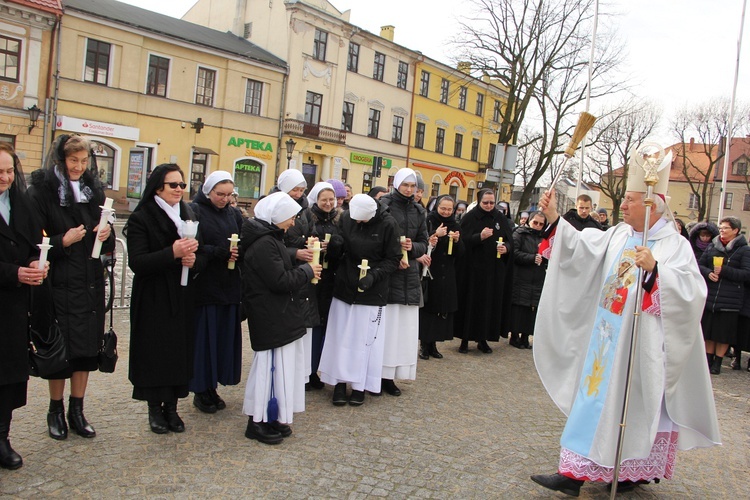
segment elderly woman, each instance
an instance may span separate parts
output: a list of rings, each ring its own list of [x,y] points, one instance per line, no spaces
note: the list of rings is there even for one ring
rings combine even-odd
[[[744,236],[740,234],[741,222],[735,217],[724,217],[719,224],[719,234],[701,256],[699,262],[700,271],[706,280],[708,287],[708,294],[701,323],[705,344],[707,359],[711,374],[720,374],[723,358],[730,344],[736,344],[739,313],[743,305],[746,282],[750,281],[750,249]]]
[[[383,368],[384,327],[390,276],[397,268],[402,253],[398,240],[398,228],[394,219],[387,213],[386,208],[367,195],[357,194],[351,200],[350,209],[341,215],[340,230],[343,239],[344,253],[338,268],[327,325],[326,338],[320,363],[321,381],[334,386],[333,405],[340,406],[347,404],[347,383],[351,383],[352,393],[348,401],[351,406],[361,406],[364,402],[364,390],[379,394],[381,387],[381,376]]]
[[[240,212],[229,205],[235,184],[227,171],[216,171],[209,175],[190,206],[200,223],[203,253],[207,259],[207,269],[196,278],[195,344],[194,373],[188,389],[195,394],[193,404],[203,413],[214,413],[218,410],[226,408],[226,404],[217,392],[218,385],[237,385],[241,378],[242,335],[241,330],[241,282],[239,266],[234,264],[239,258],[238,246],[230,247],[230,240],[233,234],[238,239],[243,222]]]
[[[294,413],[304,411],[304,378],[308,373],[302,337],[306,334],[304,314],[300,301],[299,290],[314,277],[320,278],[322,266],[308,263],[295,267],[283,240],[284,233],[294,225],[300,206],[286,193],[276,192],[260,200],[255,208],[255,217],[244,222],[242,232],[242,245],[244,250],[243,303],[247,317],[252,348],[255,353],[247,383],[243,411],[249,418],[245,436],[267,444],[277,444],[292,433],[291,425]]]
[[[97,176],[88,168],[91,148],[89,142],[80,135],[61,135],[55,140],[48,158],[46,168],[33,173],[28,193],[33,200],[39,222],[50,239],[51,248],[47,257],[51,263],[50,276],[55,315],[67,343],[69,368],[49,376],[50,403],[47,418],[49,436],[57,440],[66,439],[69,431],[64,416],[63,398],[66,378],[71,380],[68,414],[68,424],[81,437],[92,438],[97,434],[83,414],[83,402],[90,372],[98,369],[97,355],[103,338],[105,310],[103,268],[101,260],[90,258],[96,239],[103,242],[102,253],[112,252],[116,240],[109,224],[99,233],[98,226],[105,195]]]
[[[448,195],[437,197],[434,208],[427,216],[426,222],[428,233],[437,236],[437,242],[430,256],[429,275],[421,279],[427,280],[428,293],[424,305],[419,312],[419,338],[421,343],[420,358],[426,360],[431,356],[437,359],[444,357],[437,349],[437,342],[453,339],[454,317],[458,304],[456,280],[456,265],[464,250],[463,243],[460,239],[460,228],[455,219],[453,198]]]
[[[130,341],[129,378],[133,385],[132,399],[147,401],[150,430],[155,433],[184,432],[185,426],[177,411],[177,400],[188,396],[188,384],[193,377],[196,275],[207,263],[202,251],[197,253],[199,242],[196,238],[185,236],[186,221],[196,220],[191,208],[182,200],[186,186],[181,168],[175,164],[162,164],[155,168],[148,180],[141,200],[131,215],[125,227],[129,252],[129,266],[134,273],[130,314]],[[183,266],[189,269],[187,286],[180,285]]]
[[[512,230],[508,218],[495,208],[495,196],[491,189],[482,189],[479,193],[477,206],[465,214],[461,221],[461,233],[466,249],[462,269],[459,273],[459,292],[460,302],[455,325],[455,336],[463,338],[458,352],[467,353],[469,340],[477,341],[477,348],[485,354],[493,351],[486,341],[498,341],[500,336],[507,337],[510,327],[513,256]]]
[[[31,287],[40,285],[47,274],[47,268],[38,269],[39,250],[36,245],[41,241],[42,231],[33,216],[31,205],[26,198],[24,178],[20,163],[12,147],[6,143],[0,143],[0,316],[3,320],[3,332],[0,336],[0,467],[13,470],[23,466],[22,457],[12,448],[8,439],[13,410],[26,405],[28,373],[28,341],[27,334]]]

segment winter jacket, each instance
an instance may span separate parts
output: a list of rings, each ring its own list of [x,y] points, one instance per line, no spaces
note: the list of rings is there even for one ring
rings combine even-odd
[[[725,247],[720,240],[719,236],[715,237],[711,244],[702,255],[699,262],[700,271],[706,280],[708,288],[708,293],[705,305],[706,310],[713,312],[722,311],[738,311],[743,307],[745,283],[750,281],[750,249],[744,236],[740,234]],[[722,269],[717,282],[711,280],[707,277],[714,270],[713,257],[723,257]]]
[[[242,245],[245,251],[242,281],[243,291],[243,306],[247,316],[252,349],[257,352],[284,346],[302,337],[306,332],[301,290],[314,276],[312,269],[309,265],[294,266],[288,251],[283,242],[284,230],[258,219],[249,219],[244,222],[242,230]]]
[[[412,248],[408,253],[409,267],[405,269],[398,268],[391,276],[388,303],[418,306],[422,305],[422,293],[420,281],[419,266],[416,260],[427,252],[428,238],[425,219],[426,211],[423,206],[413,201],[413,197],[407,198],[394,189],[390,194],[384,196],[378,201],[387,208],[399,227],[399,236],[405,236],[412,240]]]
[[[233,233],[239,236],[243,223],[243,219],[239,211],[228,204],[222,209],[218,209],[200,189],[190,206],[198,221],[201,234],[201,242],[203,254],[207,257],[207,268],[197,278],[195,306],[212,305],[222,305],[239,304],[241,300],[241,283],[240,272],[241,254],[233,270],[228,269],[230,238]]]
[[[340,234],[343,238],[344,247],[343,256],[337,270],[333,296],[346,303],[379,306],[385,306],[388,302],[390,277],[396,270],[402,255],[399,239],[399,230],[396,222],[384,206],[379,205],[375,216],[367,222],[358,222],[352,219],[347,211],[342,214],[339,223]],[[367,259],[369,268],[364,282],[368,285],[360,291],[360,266],[363,259]]]
[[[530,307],[538,307],[548,263],[547,259],[542,259],[542,263],[538,266],[535,262],[539,244],[542,240],[541,232],[525,226],[516,229],[513,235],[514,247],[514,283],[512,295],[512,304]]]
[[[81,184],[90,188],[93,196],[88,203],[72,203],[67,206],[61,206],[58,191],[60,183],[52,170],[38,170],[32,173],[30,186],[27,193],[32,201],[38,221],[50,239],[51,248],[48,254],[50,265],[49,275],[56,318],[67,341],[69,359],[93,357],[97,355],[104,331],[105,310],[103,265],[100,259],[92,259],[91,254],[97,234],[93,229],[98,225],[105,196],[100,184],[88,172],[81,177]],[[87,231],[84,239],[65,248],[62,242],[67,230],[83,225]],[[113,230],[102,246],[101,254],[113,251],[115,244],[115,235]]]
[[[700,261],[701,256],[705,250],[698,247],[699,235],[702,229],[711,232],[711,241],[720,234],[717,226],[710,222],[698,222],[691,230],[689,234],[689,240],[697,261]]]
[[[580,231],[586,228],[593,228],[601,230],[602,228],[601,224],[598,221],[593,219],[590,215],[583,219],[578,215],[576,209],[572,209],[563,215],[563,218],[579,231]]]

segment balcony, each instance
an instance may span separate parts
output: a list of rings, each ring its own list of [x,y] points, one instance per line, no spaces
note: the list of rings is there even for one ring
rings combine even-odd
[[[283,127],[283,133],[286,134],[313,138],[332,143],[345,144],[346,140],[346,131],[339,129],[332,128],[304,122],[299,120],[285,119]]]

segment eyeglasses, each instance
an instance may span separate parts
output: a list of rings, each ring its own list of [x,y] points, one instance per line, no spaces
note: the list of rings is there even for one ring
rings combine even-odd
[[[720,226],[719,229],[721,231],[730,231],[734,229],[730,226]]]
[[[484,205],[491,205],[489,206],[495,205],[495,202],[493,201],[482,201],[481,204]]]
[[[222,199],[224,199],[233,195],[233,193],[223,193],[215,191],[213,191],[214,195],[219,198]]]
[[[168,186],[172,189],[177,189],[179,186],[179,188],[184,190],[187,186],[187,184],[183,182],[164,182],[163,184]]]
[[[533,226],[544,226],[544,222],[532,221],[531,221],[530,225]]]

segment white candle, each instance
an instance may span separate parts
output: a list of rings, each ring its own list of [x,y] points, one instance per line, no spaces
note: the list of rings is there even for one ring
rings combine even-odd
[[[326,250],[322,265],[323,269],[327,269],[328,268],[327,249]],[[325,242],[330,242],[331,237],[331,233],[326,233],[324,239]]]
[[[183,238],[196,238],[197,232],[199,222],[190,220],[185,220],[183,226]],[[186,266],[182,266],[181,283],[182,286],[187,286],[188,282],[189,272],[190,267]]]
[[[499,245],[503,244],[503,238],[501,237],[499,237],[497,241],[497,245]],[[498,249],[497,253],[497,257],[498,259],[501,258],[502,255]]]
[[[320,258],[321,248],[320,241],[316,240],[312,243],[313,256],[312,265],[318,265],[320,262]],[[313,277],[310,283],[316,284],[320,281],[318,278]]]
[[[110,216],[114,213],[113,206],[114,200],[110,198],[106,198],[104,205],[100,207],[102,210],[98,227],[97,238],[96,236],[91,256],[94,259],[99,258],[101,251],[102,244],[103,242],[98,239],[98,236],[104,228],[108,222]]]
[[[424,266],[422,274],[422,278],[426,277],[429,271],[429,266]],[[432,245],[428,245],[426,256],[430,257],[433,250],[433,246]]]
[[[366,277],[367,273],[367,270],[371,268],[368,265],[368,260],[366,259],[362,259],[361,264],[357,267],[360,269],[360,273],[359,278],[360,280],[365,277]],[[358,288],[358,292],[362,292],[365,291],[359,288]]]
[[[408,258],[408,251],[404,248],[402,248],[402,261],[403,261],[408,264],[409,259]],[[406,242],[406,236],[400,236],[400,241],[402,244]]]
[[[449,237],[447,254],[450,255],[452,255],[453,249],[453,240],[452,236],[456,233],[452,232],[449,232],[448,235]]]
[[[238,243],[240,240],[237,233],[232,233],[231,237],[227,239],[230,241],[230,251],[238,246]],[[227,267],[231,270],[235,269],[235,261],[229,261]]]
[[[48,250],[53,246],[49,244],[50,242],[50,238],[45,236],[40,244],[37,245],[40,250],[40,257],[38,263],[38,269],[43,270],[46,264],[48,254]]]

